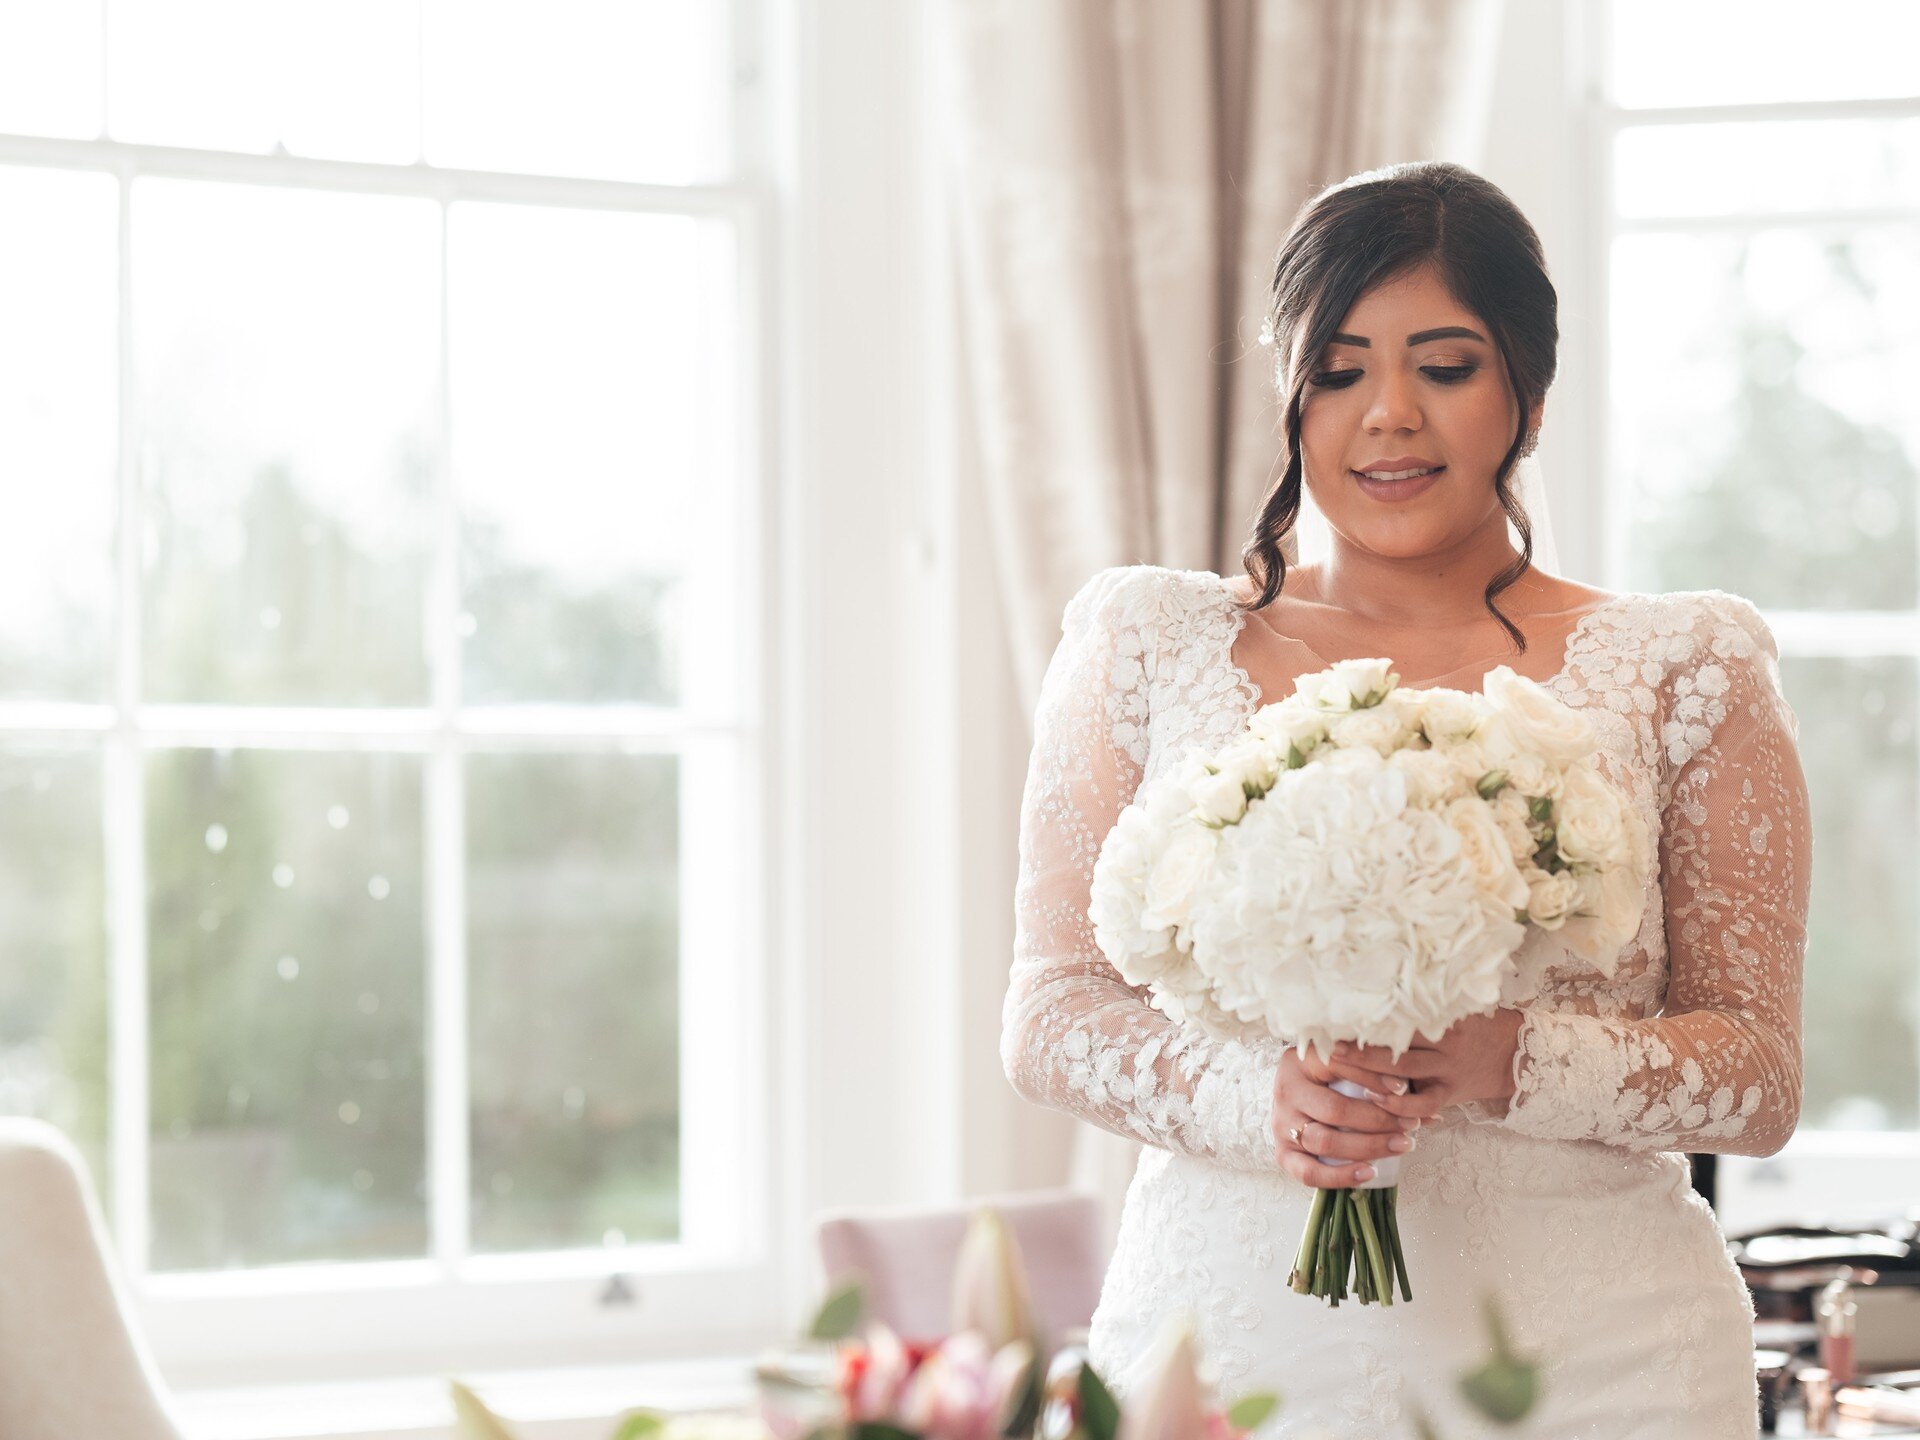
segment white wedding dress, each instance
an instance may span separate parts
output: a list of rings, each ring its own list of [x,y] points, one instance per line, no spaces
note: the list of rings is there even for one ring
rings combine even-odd
[[[1750,601],[1716,590],[1616,596],[1578,618],[1548,690],[1593,718],[1607,775],[1629,793],[1661,846],[1639,933],[1610,979],[1548,969],[1542,994],[1526,1005],[1512,1101],[1454,1107],[1423,1127],[1403,1166],[1397,1210],[1415,1299],[1390,1306],[1327,1303],[1291,1291],[1287,1279],[1313,1193],[1279,1169],[1270,1127],[1279,1044],[1216,1043],[1152,1009],[1099,952],[1086,914],[1092,868],[1105,834],[1138,788],[1193,744],[1218,750],[1264,701],[1232,656],[1243,621],[1226,578],[1142,564],[1099,572],[1071,600],[1041,694],[1022,816],[1016,951],[1004,1014],[1003,1062],[1022,1094],[1144,1143],[1088,1343],[1094,1363],[1124,1399],[1169,1316],[1187,1311],[1225,1402],[1257,1388],[1280,1391],[1284,1405],[1261,1437],[1411,1438],[1416,1403],[1449,1440],[1492,1433],[1458,1395],[1457,1378],[1487,1357],[1482,1294],[1497,1293],[1515,1347],[1539,1357],[1542,1395],[1516,1440],[1731,1440],[1758,1432],[1749,1296],[1706,1204],[1691,1187],[1685,1152],[1774,1153],[1796,1126],[1801,1095],[1800,1013],[1811,838],[1795,717],[1781,694],[1774,637]],[[1541,661],[1514,655],[1520,672],[1540,678]]]

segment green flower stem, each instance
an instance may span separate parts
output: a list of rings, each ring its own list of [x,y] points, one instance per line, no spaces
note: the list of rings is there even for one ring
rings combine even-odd
[[[1402,1299],[1410,1303],[1413,1293],[1397,1219],[1397,1187],[1369,1190],[1343,1187],[1316,1190],[1288,1282],[1295,1292],[1325,1299],[1335,1306],[1351,1295],[1363,1304],[1394,1304],[1396,1287]]]
[[[1316,1271],[1320,1237],[1327,1209],[1328,1191],[1320,1188],[1316,1192],[1296,1257],[1290,1283],[1295,1292],[1305,1294],[1313,1293],[1313,1282]]]
[[[1371,1300],[1374,1294],[1380,1295],[1382,1303],[1392,1304],[1392,1282],[1387,1272],[1379,1231],[1375,1224],[1373,1192],[1358,1192],[1355,1215],[1364,1239],[1363,1262],[1367,1269],[1370,1282],[1366,1299]]]
[[[1402,1248],[1397,1218],[1397,1185],[1383,1192],[1389,1197],[1385,1207],[1388,1224],[1388,1235],[1403,1296],[1410,1303],[1412,1296],[1409,1273]]]

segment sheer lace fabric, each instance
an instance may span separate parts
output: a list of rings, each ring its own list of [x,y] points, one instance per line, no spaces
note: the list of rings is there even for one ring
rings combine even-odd
[[[1549,691],[1590,714],[1602,743],[1601,764],[1661,843],[1639,930],[1610,979],[1548,962],[1524,1012],[1511,1101],[1451,1107],[1425,1128],[1403,1171],[1399,1208],[1417,1293],[1413,1306],[1325,1309],[1284,1286],[1311,1193],[1280,1171],[1271,1132],[1273,1084],[1283,1045],[1214,1042],[1159,1013],[1104,960],[1085,913],[1101,840],[1134,793],[1192,745],[1214,751],[1239,732],[1261,698],[1231,656],[1243,620],[1229,582],[1209,572],[1134,566],[1101,571],[1072,598],[1042,689],[1022,810],[1015,953],[1003,1014],[1002,1061],[1021,1094],[1145,1143],[1089,1345],[1123,1392],[1172,1307],[1189,1309],[1228,1389],[1272,1384],[1290,1396],[1278,1435],[1374,1436],[1405,1424],[1411,1391],[1445,1430],[1454,1365],[1476,1364],[1480,1293],[1498,1280],[1515,1337],[1545,1355],[1543,1435],[1753,1435],[1750,1299],[1678,1152],[1774,1153],[1794,1130],[1801,1100],[1800,1004],[1811,857],[1807,794],[1772,634],[1749,601],[1717,590],[1619,596],[1580,618]]]
[[[1540,1138],[1593,1139],[1636,1148],[1774,1154],[1796,1126],[1801,1096],[1800,1008],[1812,837],[1795,718],[1781,692],[1775,639],[1750,602],[1720,591],[1620,596],[1582,619],[1548,688],[1565,702],[1590,710],[1605,742],[1602,766],[1657,818],[1661,862],[1639,935],[1609,981],[1572,971],[1554,976],[1525,1014],[1511,1103],[1463,1108],[1462,1119],[1492,1121]],[[1258,701],[1230,653],[1240,623],[1227,582],[1209,573],[1139,566],[1100,571],[1071,600],[1042,688],[1023,803],[1014,960],[1004,1009],[1003,1062],[1020,1093],[1156,1146],[1256,1169],[1278,1169],[1270,1132],[1273,1080],[1282,1046],[1214,1042],[1158,1013],[1102,956],[1085,913],[1100,843],[1136,790],[1191,743],[1215,750],[1238,732]]]

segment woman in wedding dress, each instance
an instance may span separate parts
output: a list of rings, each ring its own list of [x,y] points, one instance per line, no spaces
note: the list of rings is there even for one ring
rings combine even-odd
[[[1556,363],[1556,299],[1533,228],[1498,188],[1462,167],[1425,162],[1354,176],[1308,202],[1281,248],[1270,327],[1286,421],[1288,467],[1259,513],[1240,578],[1139,564],[1100,571],[1073,596],[1042,689],[1022,811],[1016,950],[1004,1015],[1003,1063],[1022,1094],[1144,1143],[1088,1343],[1096,1366],[1125,1397],[1170,1315],[1187,1312],[1225,1398],[1264,1388],[1284,1397],[1261,1437],[1411,1437],[1420,1411],[1448,1438],[1487,1433],[1456,1380],[1487,1357],[1482,1297],[1497,1295],[1514,1347],[1540,1364],[1540,1400],[1516,1434],[1540,1440],[1713,1440],[1757,1434],[1751,1300],[1708,1207],[1691,1187],[1686,1152],[1774,1154],[1796,1127],[1801,1095],[1801,997],[1811,838],[1795,718],[1781,692],[1775,639],[1751,602],[1720,590],[1606,594],[1534,568],[1530,520],[1509,479],[1537,433]],[[1640,927],[1610,978],[1549,966],[1537,996],[1419,1040],[1399,1061],[1367,1048],[1318,1062],[1283,1044],[1216,1042],[1160,1013],[1103,958],[1086,912],[1100,842],[1134,793],[1193,745],[1215,752],[1298,676],[1348,658],[1390,656],[1404,686],[1473,690],[1502,662],[1592,719],[1604,769],[1660,844]],[[1355,1185],[1406,1136],[1397,1212],[1415,1296],[1410,1304],[1329,1306],[1287,1284],[1314,1188]],[[1300,515],[1303,485],[1333,535],[1323,563],[1289,565],[1280,548]],[[1335,1077],[1367,1084],[1368,1100],[1333,1092]]]

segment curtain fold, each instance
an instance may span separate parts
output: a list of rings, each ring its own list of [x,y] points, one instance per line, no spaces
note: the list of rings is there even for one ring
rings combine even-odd
[[[1387,163],[1432,157],[1476,165],[1504,0],[945,0],[939,11],[965,426],[971,431],[1022,710],[1031,713],[1067,600],[1088,575],[1111,564],[1150,563],[1235,573],[1259,503],[1278,471],[1278,422],[1269,350],[1257,343],[1274,256],[1298,207],[1322,185]],[[1077,1130],[1073,1177],[1116,1210],[1138,1147],[1085,1125]]]

